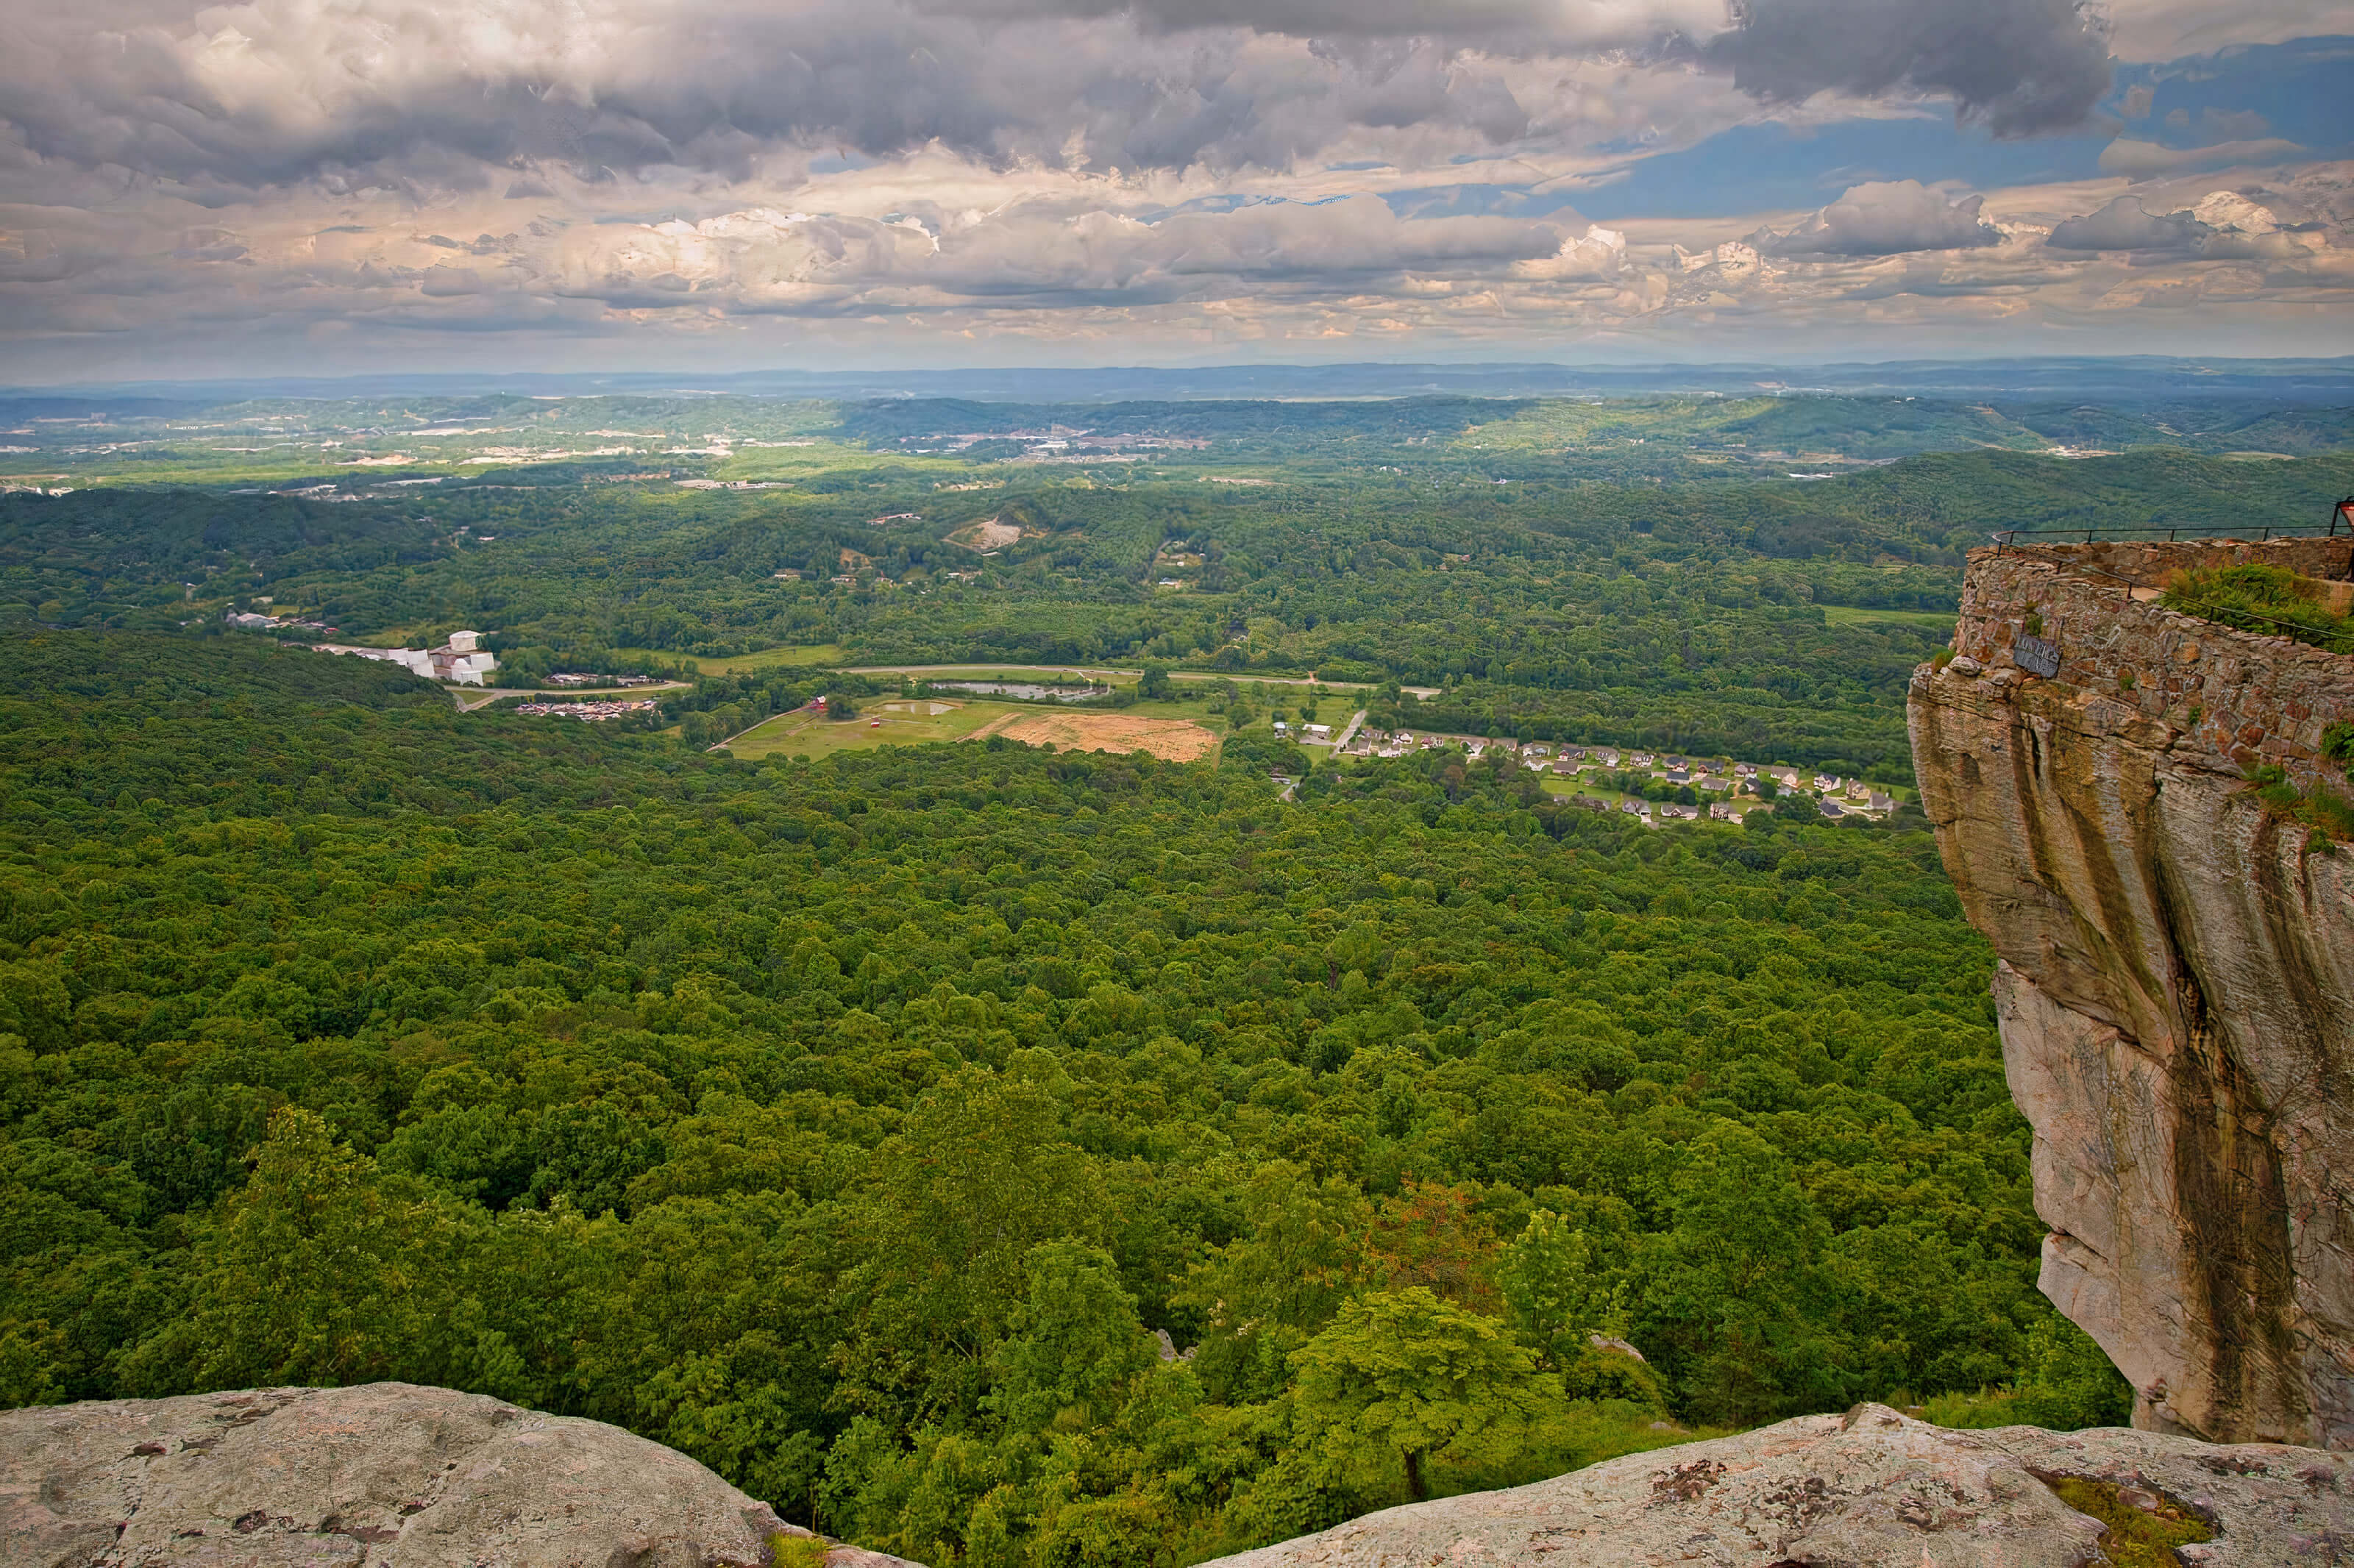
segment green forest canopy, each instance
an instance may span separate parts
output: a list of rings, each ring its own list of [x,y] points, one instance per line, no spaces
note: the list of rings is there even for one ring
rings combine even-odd
[[[402,1377],[616,1422],[690,1452],[796,1519],[936,1564],[1179,1563],[1299,1532],[1412,1495],[1524,1480],[1617,1451],[1870,1397],[1905,1401],[2015,1384],[2013,1414],[2065,1425],[2118,1416],[2122,1385],[2037,1295],[2026,1128],[2007,1098],[1986,991],[1991,955],[1962,919],[1925,832],[1794,823],[1655,832],[1562,807],[1522,774],[1439,756],[1312,774],[1295,802],[1278,801],[1258,769],[1034,751],[996,742],[747,765],[642,735],[472,714],[394,670],[230,638],[40,630],[0,642],[0,1398],[7,1403]]]

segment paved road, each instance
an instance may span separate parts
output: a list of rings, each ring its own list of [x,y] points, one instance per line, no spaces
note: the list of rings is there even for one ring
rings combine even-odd
[[[1332,743],[1333,752],[1337,755],[1353,737],[1367,717],[1367,710],[1360,709],[1354,713],[1346,727]]]
[[[562,698],[578,696],[595,697],[612,697],[643,695],[688,688],[688,683],[671,682],[624,687],[600,688],[568,687],[557,689],[453,687],[451,692],[460,712],[472,712],[504,697]]]

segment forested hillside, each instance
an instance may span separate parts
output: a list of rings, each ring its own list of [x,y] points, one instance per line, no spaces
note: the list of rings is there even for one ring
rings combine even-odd
[[[2015,1414],[2067,1425],[2116,1416],[2121,1385],[2036,1294],[2026,1128],[2007,1100],[1986,991],[1991,955],[1961,918],[1926,833],[1759,812],[1749,826],[1660,832],[1564,808],[1527,776],[1443,753],[1311,774],[1298,800],[1278,800],[1240,747],[1223,768],[968,744],[746,765],[651,736],[470,714],[393,670],[240,640],[84,630],[9,634],[0,652],[0,1403],[393,1377],[456,1386],[620,1423],[695,1454],[796,1519],[936,1564],[1180,1563],[1427,1492],[1521,1480],[1695,1427],[2016,1384]]]
[[[217,628],[225,609],[299,610],[352,640],[429,641],[461,625],[482,629],[514,677],[564,668],[696,670],[695,662],[801,646],[848,666],[965,661],[1140,664],[1442,688],[1447,700],[1427,714],[1384,711],[1400,725],[1781,758],[1898,782],[1907,776],[1901,708],[1903,673],[1944,641],[1963,552],[2000,528],[2159,526],[2213,531],[2312,526],[2354,482],[2347,458],[2244,463],[2164,451],[2075,462],[2009,451],[1925,456],[1816,482],[1590,482],[1565,473],[1561,459],[1412,446],[1410,435],[1346,468],[974,465],[779,443],[716,465],[771,490],[681,489],[663,473],[590,483],[577,468],[491,471],[464,484],[351,499],[175,489],[0,494],[0,615],[60,627]],[[1369,440],[1418,416],[1347,404]]]

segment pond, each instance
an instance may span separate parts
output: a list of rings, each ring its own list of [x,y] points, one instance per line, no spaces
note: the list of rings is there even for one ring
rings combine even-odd
[[[934,690],[951,690],[977,694],[1013,697],[1022,699],[1079,702],[1103,697],[1112,689],[1108,686],[1065,687],[1009,681],[928,681],[926,685]]]

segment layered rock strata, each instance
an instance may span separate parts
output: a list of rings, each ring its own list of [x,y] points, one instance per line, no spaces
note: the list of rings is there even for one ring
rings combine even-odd
[[[2273,1446],[2216,1446],[2173,1436],[2114,1429],[2059,1434],[2022,1426],[1979,1433],[1943,1430],[1869,1404],[1843,1414],[1807,1416],[1734,1437],[1628,1457],[1534,1485],[1418,1504],[1363,1517],[1322,1533],[1219,1560],[1206,1568],[1638,1568],[1700,1563],[1721,1568],[2084,1568],[2101,1562],[2101,1524],[2063,1503],[2052,1484],[2071,1478],[2115,1485],[2126,1505],[2185,1515],[2202,1523],[2213,1539],[2177,1548],[2179,1562],[2203,1568],[2284,1568],[2340,1563],[2354,1520],[2354,1461],[2345,1455]]]
[[[608,1425],[536,1414],[486,1397],[396,1383],[340,1389],[279,1388],[150,1401],[94,1402],[0,1413],[0,1563],[14,1568],[767,1568],[778,1537],[809,1536],[689,1457]],[[892,1568],[899,1560],[838,1546],[825,1555],[829,1568]]]
[[[2345,788],[2344,768],[2323,756],[2324,731],[2354,715],[2354,660],[2280,639],[2248,635],[2157,607],[2157,583],[2174,568],[2253,559],[2340,583],[2354,575],[2354,542],[2343,539],[1973,551],[1952,660],[1914,673],[1907,711],[1923,802],[1966,910],[2001,958],[1994,990],[2010,1089],[2034,1128],[2034,1198],[2047,1224],[2041,1288],[2099,1342],[2137,1389],[2136,1425],[2219,1439],[2354,1446],[2354,854],[2266,811],[2248,780],[2253,768],[2276,766],[2298,789]]]

